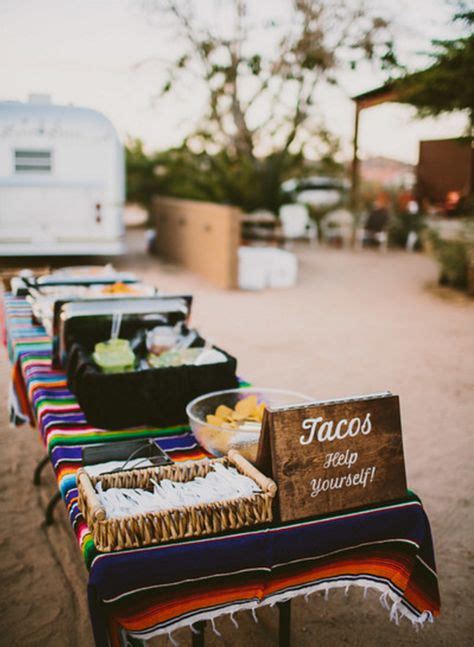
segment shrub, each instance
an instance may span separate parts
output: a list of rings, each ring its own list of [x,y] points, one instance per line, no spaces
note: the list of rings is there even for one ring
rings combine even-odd
[[[421,213],[415,214],[404,212],[394,214],[390,219],[388,230],[389,244],[396,247],[405,247],[407,242],[408,234],[413,231],[418,234],[418,240],[416,248],[421,248],[421,242],[420,235],[425,226],[424,216]]]
[[[434,254],[440,266],[439,283],[445,285],[449,285],[456,288],[463,289],[467,289],[469,280],[470,257],[472,252],[473,244],[472,240],[467,236],[455,239],[449,239],[441,238],[437,232],[430,230],[430,240]]]

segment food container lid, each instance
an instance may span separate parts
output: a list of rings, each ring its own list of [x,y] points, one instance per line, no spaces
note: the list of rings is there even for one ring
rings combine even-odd
[[[50,273],[29,279],[31,285],[42,286],[67,285],[92,285],[98,283],[107,284],[119,282],[126,283],[136,283],[138,280],[133,273],[116,271],[110,264],[103,266],[72,266],[59,269]]]

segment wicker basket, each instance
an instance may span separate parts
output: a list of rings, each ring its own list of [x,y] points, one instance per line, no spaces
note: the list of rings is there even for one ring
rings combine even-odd
[[[186,538],[207,536],[222,532],[269,522],[272,520],[272,502],[277,490],[276,484],[260,472],[235,450],[231,450],[225,458],[196,461],[192,463],[180,464],[114,473],[91,477],[81,468],[78,473],[79,507],[92,533],[95,544],[99,551],[106,552],[139,547]],[[257,483],[262,491],[251,496],[151,513],[147,513],[115,518],[106,518],[106,514],[93,487],[100,480],[104,489],[114,487],[151,489],[150,479],[168,479],[179,482],[186,482],[198,476],[204,477],[216,462],[234,466],[241,473],[249,477]]]

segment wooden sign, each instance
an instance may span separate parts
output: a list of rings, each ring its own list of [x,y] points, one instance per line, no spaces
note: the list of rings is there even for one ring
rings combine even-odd
[[[277,481],[280,518],[284,521],[294,520],[401,498],[407,494],[398,397],[387,392],[343,400],[324,401],[284,408],[268,409],[265,414],[256,466]]]

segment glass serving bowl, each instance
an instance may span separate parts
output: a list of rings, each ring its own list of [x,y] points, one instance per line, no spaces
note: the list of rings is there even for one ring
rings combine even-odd
[[[206,420],[207,415],[214,414],[220,404],[234,409],[237,402],[251,395],[256,395],[259,403],[263,402],[270,407],[278,407],[305,403],[314,401],[314,398],[295,392],[268,388],[246,388],[225,390],[209,393],[192,400],[187,406],[186,411],[191,428],[197,440],[207,451],[216,456],[226,455],[230,449],[235,449],[250,461],[254,463],[256,459],[260,434],[261,429],[253,430],[247,430],[231,429],[210,424]]]

